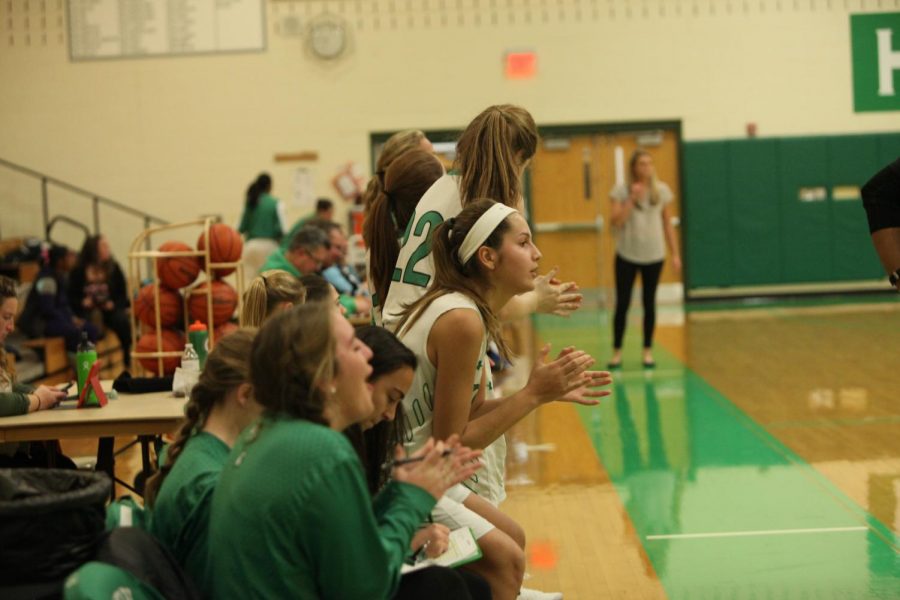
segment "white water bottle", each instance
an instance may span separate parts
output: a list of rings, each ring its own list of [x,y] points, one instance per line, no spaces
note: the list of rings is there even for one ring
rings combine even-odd
[[[190,342],[187,342],[181,360],[181,366],[182,370],[190,372],[195,372],[199,373],[200,365],[199,356]]]
[[[186,397],[190,397],[193,386],[197,383],[200,373],[200,362],[199,357],[192,344],[189,342],[185,344],[185,349],[181,361],[181,373],[183,384],[183,392]]]

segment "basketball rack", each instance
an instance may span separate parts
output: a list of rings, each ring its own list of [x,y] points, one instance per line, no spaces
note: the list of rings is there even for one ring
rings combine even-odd
[[[132,369],[143,375],[146,371],[139,359],[156,359],[158,372],[161,377],[164,372],[164,359],[183,356],[183,348],[177,351],[164,351],[163,346],[159,290],[161,283],[158,276],[158,261],[164,258],[187,257],[198,257],[201,261],[200,273],[193,283],[183,288],[183,327],[186,339],[190,319],[189,300],[197,294],[206,294],[208,339],[210,350],[215,346],[215,331],[212,281],[217,279],[214,274],[215,270],[234,268],[234,288],[237,294],[237,314],[241,315],[244,289],[243,266],[241,261],[212,263],[210,253],[211,244],[210,229],[218,220],[212,217],[192,221],[163,225],[146,229],[135,238],[130,247],[127,283],[129,297],[133,303],[143,285],[154,283],[154,295],[156,352],[137,351],[137,344],[143,324],[137,317],[134,310],[130,311],[132,338]],[[204,250],[175,251],[146,250],[154,246],[150,237],[165,233],[169,235],[174,231],[201,228],[206,242]],[[196,289],[204,283],[208,283],[205,290]],[[168,239],[181,241],[178,237]],[[199,275],[205,273],[205,279]]]

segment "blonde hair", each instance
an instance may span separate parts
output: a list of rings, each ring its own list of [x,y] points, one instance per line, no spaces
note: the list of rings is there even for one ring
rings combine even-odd
[[[635,181],[635,168],[641,157],[646,156],[652,159],[652,155],[644,149],[638,148],[633,152],[629,162],[629,167],[627,177],[626,191],[630,194],[631,186]],[[649,192],[650,204],[655,207],[660,201],[661,196],[658,177],[654,169],[650,179]],[[635,207],[640,207],[636,203]]]
[[[336,344],[332,327],[335,311],[331,305],[314,302],[280,312],[267,321],[256,336],[250,356],[250,375],[256,401],[271,415],[281,415],[327,425],[327,420],[324,414],[327,397],[322,388],[323,384],[335,377],[337,369],[335,354]]]
[[[243,326],[258,327],[268,318],[278,306],[284,303],[295,305],[304,303],[306,298],[306,289],[298,278],[283,270],[269,270],[262,273],[253,280],[244,292],[243,301],[243,306],[240,319]]]
[[[375,174],[371,178],[363,195],[363,205],[367,212],[371,204],[384,189],[384,179],[386,171],[397,158],[410,150],[420,148],[422,140],[427,139],[423,131],[411,129],[398,132],[391,136],[383,145],[377,161]]]
[[[473,200],[481,198],[491,198],[513,208],[518,206],[523,191],[521,178],[524,164],[534,156],[539,138],[535,122],[526,109],[512,105],[495,105],[487,108],[469,124],[457,142],[457,155],[453,166],[460,174],[460,194],[462,206]]]
[[[497,345],[502,357],[508,361],[512,354],[502,335],[500,318],[491,309],[484,294],[490,283],[476,252],[464,265],[460,262],[459,249],[470,230],[484,213],[497,203],[488,199],[479,199],[470,203],[456,217],[448,219],[436,228],[432,241],[432,251],[435,267],[434,281],[424,296],[402,310],[397,332],[401,332],[412,327],[431,303],[438,298],[451,292],[457,292],[469,297],[477,307],[488,335]],[[497,250],[501,248],[504,234],[511,228],[507,216],[491,233],[482,245]]]

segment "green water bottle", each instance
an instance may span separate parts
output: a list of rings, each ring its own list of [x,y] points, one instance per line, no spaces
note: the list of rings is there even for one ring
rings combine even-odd
[[[77,380],[79,396],[86,385],[92,367],[97,360],[97,354],[95,346],[89,339],[87,331],[82,331],[82,339],[77,348],[76,359]],[[99,406],[99,400],[93,390],[90,390],[84,404],[88,406]]]
[[[208,352],[208,333],[206,325],[199,321],[196,321],[188,327],[188,338],[199,358],[200,370],[204,368]]]

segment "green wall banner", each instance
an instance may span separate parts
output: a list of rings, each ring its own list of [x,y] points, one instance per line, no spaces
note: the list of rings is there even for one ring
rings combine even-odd
[[[851,15],[852,62],[855,112],[888,111],[900,111],[900,12],[856,15]]]

